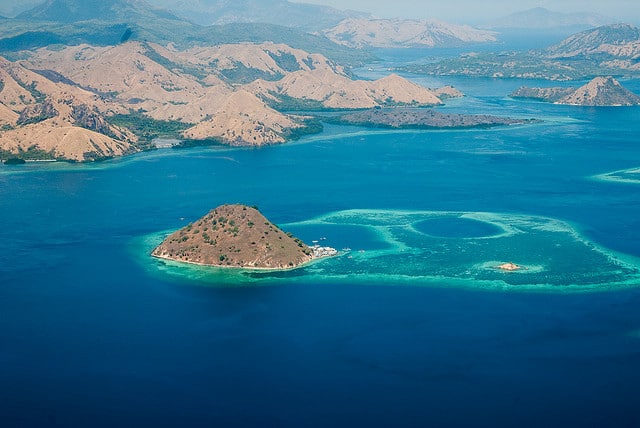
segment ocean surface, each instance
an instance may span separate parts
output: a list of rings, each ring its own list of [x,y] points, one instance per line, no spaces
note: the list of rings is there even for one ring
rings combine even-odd
[[[0,167],[0,423],[2,427],[111,427],[115,426],[196,427],[313,427],[346,426],[389,427],[461,426],[465,427],[640,426],[640,136],[640,108],[582,108],[511,99],[506,96],[520,85],[551,85],[544,81],[411,77],[428,87],[451,84],[468,95],[438,110],[542,119],[541,123],[481,130],[431,131],[391,131],[327,125],[324,133],[281,146],[256,149],[197,148],[180,150],[164,149],[91,165],[38,163]],[[224,203],[256,204],[269,219],[308,242],[315,241],[341,249],[341,255],[284,273],[244,272],[177,266],[150,258],[149,252],[165,235]],[[420,52],[388,53],[387,61],[356,72],[373,79],[394,63],[419,58]],[[508,261],[524,266],[520,272],[500,272],[494,267]],[[640,81],[623,81],[626,87],[640,94]]]

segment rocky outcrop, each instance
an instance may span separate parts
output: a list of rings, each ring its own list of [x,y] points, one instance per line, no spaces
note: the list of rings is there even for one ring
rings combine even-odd
[[[314,259],[313,250],[298,239],[284,232],[268,220],[255,208],[239,204],[219,206],[198,220],[169,235],[161,244],[152,251],[152,256],[175,261],[212,266],[257,269],[292,269]]]
[[[510,95],[515,98],[531,98],[559,104],[575,105],[580,106],[629,106],[640,105],[640,97],[623,87],[617,80],[612,77],[596,77],[586,84],[578,88],[530,88],[522,87]]]

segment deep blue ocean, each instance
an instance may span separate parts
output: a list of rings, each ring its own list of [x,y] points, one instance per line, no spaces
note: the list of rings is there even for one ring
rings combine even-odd
[[[4,427],[110,427],[119,426],[270,427],[317,427],[340,426],[395,427],[455,426],[468,427],[640,426],[640,171],[640,108],[581,108],[510,99],[506,96],[520,85],[551,85],[547,82],[481,79],[413,78],[427,87],[450,83],[468,95],[439,109],[444,111],[542,119],[541,123],[492,129],[448,131],[387,131],[327,125],[324,133],[289,144],[258,149],[165,149],[92,165],[36,164],[0,167],[0,425]],[[235,272],[168,266],[147,255],[162,234],[186,225],[222,203],[255,204],[272,221],[308,241],[320,239],[345,251],[339,256],[282,274]],[[523,272],[497,272],[491,264],[509,260],[529,267]],[[358,72],[375,78],[388,64]],[[640,81],[622,81],[626,87],[640,94]]]

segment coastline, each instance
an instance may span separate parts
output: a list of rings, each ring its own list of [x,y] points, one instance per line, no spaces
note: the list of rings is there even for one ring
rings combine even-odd
[[[170,257],[159,255],[154,255],[153,250],[148,254],[153,258],[165,261],[169,261],[174,263],[190,265],[209,268],[240,271],[250,271],[273,272],[284,272],[291,271],[302,268],[321,260],[330,258],[340,256],[340,252],[336,250],[336,254],[321,256],[315,256],[308,260],[294,266],[278,268],[278,267],[258,267],[229,265],[214,265],[184,260],[178,260]]]

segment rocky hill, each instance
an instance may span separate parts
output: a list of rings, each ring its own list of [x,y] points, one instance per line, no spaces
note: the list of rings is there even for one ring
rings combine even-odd
[[[451,24],[433,20],[385,19],[375,19],[353,18],[344,20],[334,27],[324,32],[326,36],[337,43],[356,48],[371,47],[387,48],[398,47],[450,47],[473,43],[496,42],[496,33],[490,31],[477,29],[466,25]]]
[[[268,220],[255,208],[237,204],[235,205],[224,205],[212,210],[205,216],[168,236],[151,254],[155,257],[177,261],[211,266],[258,269],[291,269],[310,261],[314,258],[313,250],[298,239],[284,232]]]
[[[625,88],[615,79],[611,77],[597,77],[586,84],[578,88],[521,88],[510,95],[515,98],[532,98],[560,104],[587,106],[627,106],[640,105],[640,97]]]
[[[629,24],[612,24],[584,31],[573,35],[563,40],[559,43],[546,49],[545,53],[548,57],[557,58],[587,57],[596,55],[601,56],[609,56],[623,58],[637,59],[640,55],[640,28]]]
[[[214,112],[211,117],[184,131],[183,137],[192,140],[204,140],[213,139],[232,146],[258,146],[271,144],[284,143],[297,129],[306,127],[303,117],[283,114],[269,107],[254,95],[244,90],[238,90],[230,94],[222,105]]]
[[[19,65],[0,58],[0,121],[2,125],[0,132],[0,153],[28,154],[32,157],[44,157],[77,161],[92,160],[124,155],[138,150],[136,137],[129,131],[109,124],[104,115],[107,111],[115,112],[118,106],[111,106],[95,94],[65,83],[52,81]]]
[[[258,81],[250,86],[251,90],[266,98],[273,97],[277,103],[282,96],[307,102],[311,101],[313,106],[329,109],[360,109],[386,105],[398,105],[431,106],[443,104],[441,100],[433,91],[411,82],[397,75],[393,74],[375,81],[351,80],[343,74],[335,72],[326,68],[317,68],[313,70],[294,72],[275,82]]]

